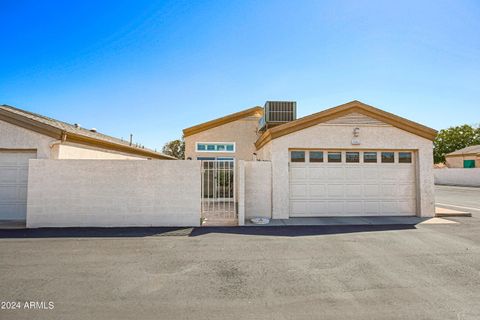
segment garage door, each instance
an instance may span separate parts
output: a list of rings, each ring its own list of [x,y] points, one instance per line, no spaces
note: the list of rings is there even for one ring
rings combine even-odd
[[[290,152],[290,217],[353,216],[411,216],[416,214],[416,182],[414,153],[410,151],[357,151],[295,150]]]
[[[0,220],[26,220],[26,214],[27,190],[28,168],[28,160],[32,158],[36,158],[36,153],[31,151],[27,152],[10,151],[0,150]]]

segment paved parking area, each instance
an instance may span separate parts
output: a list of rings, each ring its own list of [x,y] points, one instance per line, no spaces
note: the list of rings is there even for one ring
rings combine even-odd
[[[457,224],[330,226],[309,226],[177,229],[173,228],[44,230],[40,231],[0,230],[0,301],[42,301],[55,303],[52,310],[0,310],[0,319],[380,319],[480,319],[480,218],[452,218]]]

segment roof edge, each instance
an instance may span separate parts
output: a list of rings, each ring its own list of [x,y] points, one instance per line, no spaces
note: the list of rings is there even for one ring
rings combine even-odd
[[[212,120],[190,127],[183,129],[183,133],[184,137],[187,137],[197,133],[205,131],[237,120],[250,116],[257,114],[263,115],[263,108],[259,106],[257,106],[238,112],[234,113]]]
[[[261,135],[254,145],[259,149],[271,140],[315,125],[353,112],[358,112],[365,115],[386,123],[403,130],[433,141],[437,134],[436,130],[396,115],[361,102],[356,100],[318,112],[281,125],[269,129]]]
[[[104,148],[110,150],[117,151],[159,159],[177,160],[177,158],[147,149],[143,149],[136,147],[107,141],[65,131],[59,128],[43,123],[37,121],[4,109],[0,109],[0,120],[4,121],[23,128],[29,130],[60,140],[65,133],[66,137],[66,140],[90,146]],[[22,111],[24,110],[6,105],[3,105]]]

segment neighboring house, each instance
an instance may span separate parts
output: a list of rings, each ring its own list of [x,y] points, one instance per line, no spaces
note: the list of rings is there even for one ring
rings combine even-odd
[[[301,118],[296,120],[296,102],[266,102],[264,110],[256,107],[185,129],[186,158],[196,160],[229,159],[271,161],[272,181],[265,181],[272,184],[272,207],[271,218],[282,219],[291,217],[407,215],[434,216],[433,141],[436,135],[435,130],[357,101],[352,102]]]
[[[148,149],[137,147],[125,141],[102,134],[93,129],[89,130],[73,125],[9,106],[0,105],[0,220],[24,220],[26,213],[28,166],[28,159],[174,159],[174,158]]]
[[[445,156],[446,162],[447,167],[452,168],[480,168],[480,145],[475,145],[458,150],[448,154]]]

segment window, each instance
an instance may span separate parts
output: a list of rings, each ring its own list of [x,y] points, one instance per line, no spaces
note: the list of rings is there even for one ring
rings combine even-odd
[[[360,156],[359,152],[346,152],[346,162],[349,163],[359,163],[360,160]]]
[[[312,163],[316,163],[325,161],[323,159],[323,152],[321,151],[310,151],[309,154],[309,161]]]
[[[328,152],[328,162],[331,163],[341,163],[342,161],[342,156],[341,152]]]
[[[364,152],[364,163],[377,163],[377,152]]]
[[[399,152],[399,163],[412,163],[412,153],[410,152]]]
[[[305,152],[303,151],[292,151],[291,154],[291,162],[305,162]]]
[[[381,155],[381,162],[384,163],[394,163],[394,152],[382,152]]]
[[[196,146],[196,151],[199,152],[235,152],[235,144],[233,143],[197,143]]]
[[[464,160],[464,168],[475,168],[475,160]]]

